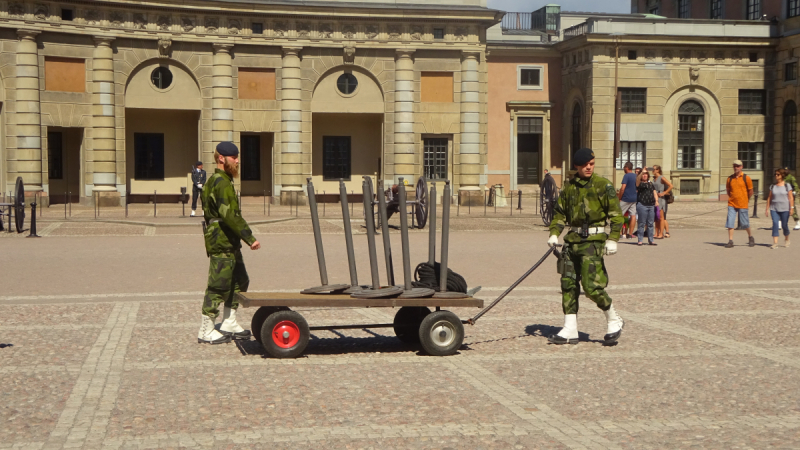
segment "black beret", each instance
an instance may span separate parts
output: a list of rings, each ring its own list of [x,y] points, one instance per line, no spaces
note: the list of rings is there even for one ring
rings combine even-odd
[[[203,165],[203,162],[201,161],[197,161],[195,164],[196,167],[199,166]]]
[[[574,154],[573,159],[573,165],[578,166],[584,166],[592,160],[596,158],[592,150],[588,148],[581,148]]]
[[[234,157],[239,155],[239,150],[236,145],[231,142],[221,142],[216,146],[216,150],[220,155],[225,156]]]

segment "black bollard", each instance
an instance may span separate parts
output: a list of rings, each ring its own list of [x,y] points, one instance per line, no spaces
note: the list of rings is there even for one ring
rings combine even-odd
[[[521,198],[522,200],[522,191],[520,190],[518,190],[518,206],[517,210],[521,211],[522,209]]]
[[[30,232],[28,236],[25,237],[29,238],[38,238],[41,236],[38,236],[36,229],[36,206],[37,206],[36,202],[32,202],[34,203],[31,203],[31,225]]]
[[[187,191],[186,187],[181,187],[181,194],[182,212],[182,216],[180,217],[185,217],[186,191],[187,193]]]
[[[754,218],[758,218],[757,212],[758,210],[758,193],[755,193],[754,196],[754,208],[753,215],[750,217]]]
[[[263,193],[263,197],[262,195],[263,201],[263,215],[266,215],[266,192],[264,189]]]
[[[157,192],[158,191],[154,190],[154,218],[157,217]]]

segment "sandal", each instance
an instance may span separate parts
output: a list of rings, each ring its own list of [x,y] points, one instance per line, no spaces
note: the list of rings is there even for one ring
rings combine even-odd
[[[649,245],[653,246],[657,246],[658,244],[654,242],[649,242]]]
[[[637,246],[638,245],[639,246],[643,246],[643,242],[638,242]]]
[[[664,237],[666,238],[670,238],[670,234],[671,233],[667,232],[665,234],[664,232]]]

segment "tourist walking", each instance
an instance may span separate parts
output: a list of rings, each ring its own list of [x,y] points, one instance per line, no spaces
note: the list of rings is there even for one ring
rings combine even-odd
[[[785,181],[788,171],[785,169],[777,169],[774,174],[775,182],[770,187],[767,199],[765,214],[770,214],[772,219],[772,230],[773,244],[770,248],[774,249],[778,247],[779,228],[782,228],[785,240],[785,247],[789,247],[790,243],[789,237],[790,231],[788,224],[790,213],[794,211],[793,196],[793,189],[792,185]],[[778,226],[782,224],[782,227]]]
[[[749,199],[753,194],[753,188],[752,179],[742,172],[743,166],[741,160],[734,160],[733,165],[734,173],[728,177],[726,184],[726,191],[728,195],[728,208],[726,224],[729,240],[724,248],[733,248],[733,232],[736,227],[736,219],[738,215],[740,226],[747,231],[748,237],[748,244],[751,248],[755,246],[755,242],[751,232],[749,221]]]
[[[656,190],[658,197],[658,205],[661,213],[656,218],[655,239],[670,238],[669,227],[667,220],[668,200],[672,194],[673,185],[664,175],[660,165],[653,165],[653,184]]]
[[[636,179],[637,195],[637,212],[639,223],[637,236],[639,246],[643,245],[643,239],[646,232],[649,245],[657,245],[653,240],[656,198],[656,193],[654,185],[650,180],[650,175],[647,170],[643,170]]]
[[[633,173],[633,164],[627,161],[624,166],[624,175],[622,180],[622,184],[618,196],[621,210],[623,217],[627,212],[630,221],[627,230],[627,238],[632,239],[632,231],[636,226],[637,219],[636,216],[636,201],[637,196],[636,187],[636,174]]]

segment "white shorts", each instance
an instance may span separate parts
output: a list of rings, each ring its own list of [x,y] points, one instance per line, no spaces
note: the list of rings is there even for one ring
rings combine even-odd
[[[634,217],[637,213],[636,208],[637,202],[628,202],[620,201],[620,205],[622,212],[623,216],[626,212],[629,212],[629,216]]]

